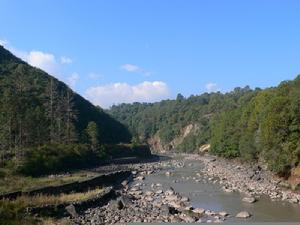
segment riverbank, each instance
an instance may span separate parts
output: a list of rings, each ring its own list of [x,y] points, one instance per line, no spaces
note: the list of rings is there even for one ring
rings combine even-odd
[[[204,156],[193,155],[186,158],[191,158],[199,160],[203,162],[204,166],[202,173],[211,180],[213,180],[221,185],[225,192],[229,192],[238,191],[250,197],[257,198],[264,194],[274,200],[281,200],[296,204],[300,204],[300,194],[293,191],[287,188],[285,182],[270,172],[256,165],[251,165],[247,163],[242,163],[237,161],[220,158],[208,155]]]
[[[155,222],[183,222],[187,223],[196,222],[213,222],[217,223],[225,221],[229,215],[226,211],[215,212],[212,210],[205,208],[195,208],[193,207],[189,198],[178,193],[172,188],[172,182],[168,185],[164,185],[161,183],[147,183],[148,176],[151,176],[157,173],[162,173],[167,177],[172,176],[172,171],[186,166],[184,159],[144,164],[131,165],[133,177],[133,183],[123,182],[123,189],[119,192],[120,198],[111,201],[105,206],[86,210],[81,216],[72,220],[77,224],[95,225],[102,224],[122,224],[130,222],[146,222],[150,223]],[[243,217],[249,217],[245,211]]]
[[[211,156],[187,155],[179,155],[170,160],[150,163],[125,165],[132,171],[132,180],[128,180],[122,183],[122,187],[118,192],[118,197],[102,207],[90,208],[77,217],[70,220],[76,224],[96,225],[101,224],[124,224],[130,222],[180,222],[189,223],[200,222],[207,223],[234,222],[247,220],[255,222],[268,221],[279,221],[283,222],[300,220],[298,204],[292,204],[288,202],[296,203],[295,197],[296,193],[280,188],[280,180],[267,171],[248,164],[242,164],[236,161],[230,161]],[[276,202],[272,202],[266,195],[271,197]],[[288,201],[286,205],[280,200]]]

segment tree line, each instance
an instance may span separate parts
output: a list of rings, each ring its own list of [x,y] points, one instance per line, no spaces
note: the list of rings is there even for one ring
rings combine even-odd
[[[174,150],[187,152],[198,151],[200,146],[207,143],[211,143],[211,152],[217,155],[229,158],[239,157],[245,161],[260,160],[266,163],[271,170],[282,176],[288,176],[292,168],[298,166],[300,159],[300,75],[295,80],[282,82],[278,87],[268,88],[263,90],[258,88],[252,90],[247,86],[243,88],[235,88],[233,91],[223,94],[219,92],[215,93],[207,93],[197,96],[193,95],[185,99],[180,93],[175,100],[166,100],[156,103],[144,103],[122,104],[110,108],[109,113],[114,117],[126,125],[136,139],[142,142],[146,142],[155,135],[159,137],[164,145],[167,146],[176,138],[182,136],[183,129],[190,124],[196,124],[197,129],[185,137],[181,143],[176,146]]]

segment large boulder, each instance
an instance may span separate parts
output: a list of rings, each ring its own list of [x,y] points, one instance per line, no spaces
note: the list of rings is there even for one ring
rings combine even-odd
[[[251,217],[251,214],[250,213],[246,211],[241,211],[243,212],[239,212],[236,216],[236,218],[247,218]]]
[[[229,215],[226,211],[223,211],[219,212],[219,214],[220,216],[225,217]]]
[[[248,203],[252,203],[256,202],[256,199],[253,197],[245,197],[241,200],[244,202]]]
[[[202,215],[205,213],[205,209],[201,208],[198,208],[191,210],[195,213]]]
[[[120,201],[120,203],[123,207],[121,208],[125,207],[129,207],[132,203],[132,202],[131,198],[125,195],[121,195],[123,196],[120,196],[118,200]]]
[[[72,218],[74,218],[78,217],[78,215],[75,208],[73,204],[71,204],[65,207],[66,210]]]

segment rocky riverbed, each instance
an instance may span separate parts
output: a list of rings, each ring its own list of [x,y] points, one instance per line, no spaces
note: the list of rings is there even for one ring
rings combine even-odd
[[[277,177],[276,177],[270,172],[265,170],[259,166],[247,164],[243,164],[237,161],[230,161],[223,159],[211,156],[198,156],[194,155],[192,159],[197,159],[203,162],[204,166],[202,171],[203,175],[211,179],[216,180],[216,182],[220,184],[225,192],[229,192],[238,191],[245,194],[249,197],[244,201],[256,202],[255,198],[258,198],[262,195],[270,196],[269,197],[274,200],[281,200],[296,204],[300,204],[300,194],[293,191],[285,187],[287,186],[285,182]],[[187,159],[190,157],[192,156],[188,156]]]
[[[262,169],[248,165],[243,165],[237,162],[228,163],[228,161],[210,156],[187,155],[178,159],[159,162],[130,165],[132,171],[133,179],[131,182],[126,181],[122,182],[123,188],[119,190],[119,197],[103,207],[91,208],[78,217],[72,220],[77,224],[86,224],[90,225],[103,224],[123,224],[131,222],[177,222],[192,223],[196,222],[211,223],[220,223],[227,220],[232,221],[232,219],[243,220],[255,217],[256,211],[248,205],[257,206],[259,214],[262,208],[270,207],[271,213],[270,218],[274,220],[272,212],[275,208],[284,209],[290,213],[294,210],[290,216],[294,216],[300,208],[289,208],[283,205],[277,205],[261,204],[263,201],[259,198],[263,195],[267,195],[275,199],[281,199],[298,204],[299,199],[297,194],[280,187],[280,180],[272,177],[272,175]],[[228,198],[234,198],[233,204],[236,209],[215,207],[209,202],[213,201],[212,192],[228,194]],[[202,198],[197,198],[197,191],[203,191]],[[232,193],[243,193],[243,198]],[[259,218],[267,219],[266,213]],[[203,187],[204,183],[214,186]],[[198,202],[203,200],[200,207]],[[297,215],[293,219],[298,221]],[[194,168],[193,164],[198,164]],[[245,202],[246,206],[241,202]]]

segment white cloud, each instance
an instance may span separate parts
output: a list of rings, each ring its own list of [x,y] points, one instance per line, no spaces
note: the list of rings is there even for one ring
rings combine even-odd
[[[220,91],[220,89],[216,83],[210,83],[212,82],[208,83],[205,85],[206,90],[209,92],[216,92]]]
[[[140,73],[144,75],[145,77],[149,77],[152,73],[148,71],[147,71],[139,66],[134,64],[125,64],[121,66],[121,69],[126,70],[124,71],[131,72]]]
[[[125,64],[121,66],[122,69],[127,71],[130,72],[137,72],[141,70],[139,66],[132,64]]]
[[[169,96],[170,92],[167,84],[161,81],[155,81],[153,82],[145,81],[136,85],[130,85],[127,83],[116,83],[100,86],[91,87],[86,90],[85,95],[88,99],[96,105],[99,105],[104,108],[107,108],[114,104],[126,103],[141,102],[152,102],[159,101]]]
[[[73,62],[72,59],[68,58],[69,57],[62,56],[60,59],[61,64],[71,64]]]
[[[4,46],[8,45],[9,42],[8,41],[4,39],[0,39],[0,45]]]
[[[0,40],[0,45],[2,45],[7,49],[13,53],[15,55],[25,61],[29,64],[45,71],[52,75],[58,76],[60,68],[63,64],[69,64],[73,62],[70,58],[62,56],[63,57],[58,58],[54,55],[53,54],[35,50],[27,51],[20,50],[14,47],[6,40]]]
[[[72,74],[67,78],[67,82],[70,87],[74,89],[77,83],[80,78],[80,75],[79,77],[78,73],[74,73]]]
[[[30,51],[25,57],[25,61],[26,61],[31,65],[37,67],[46,71],[52,74],[57,72],[58,63],[54,55],[53,54],[45,53],[41,51],[37,51],[33,50],[34,51]]]

